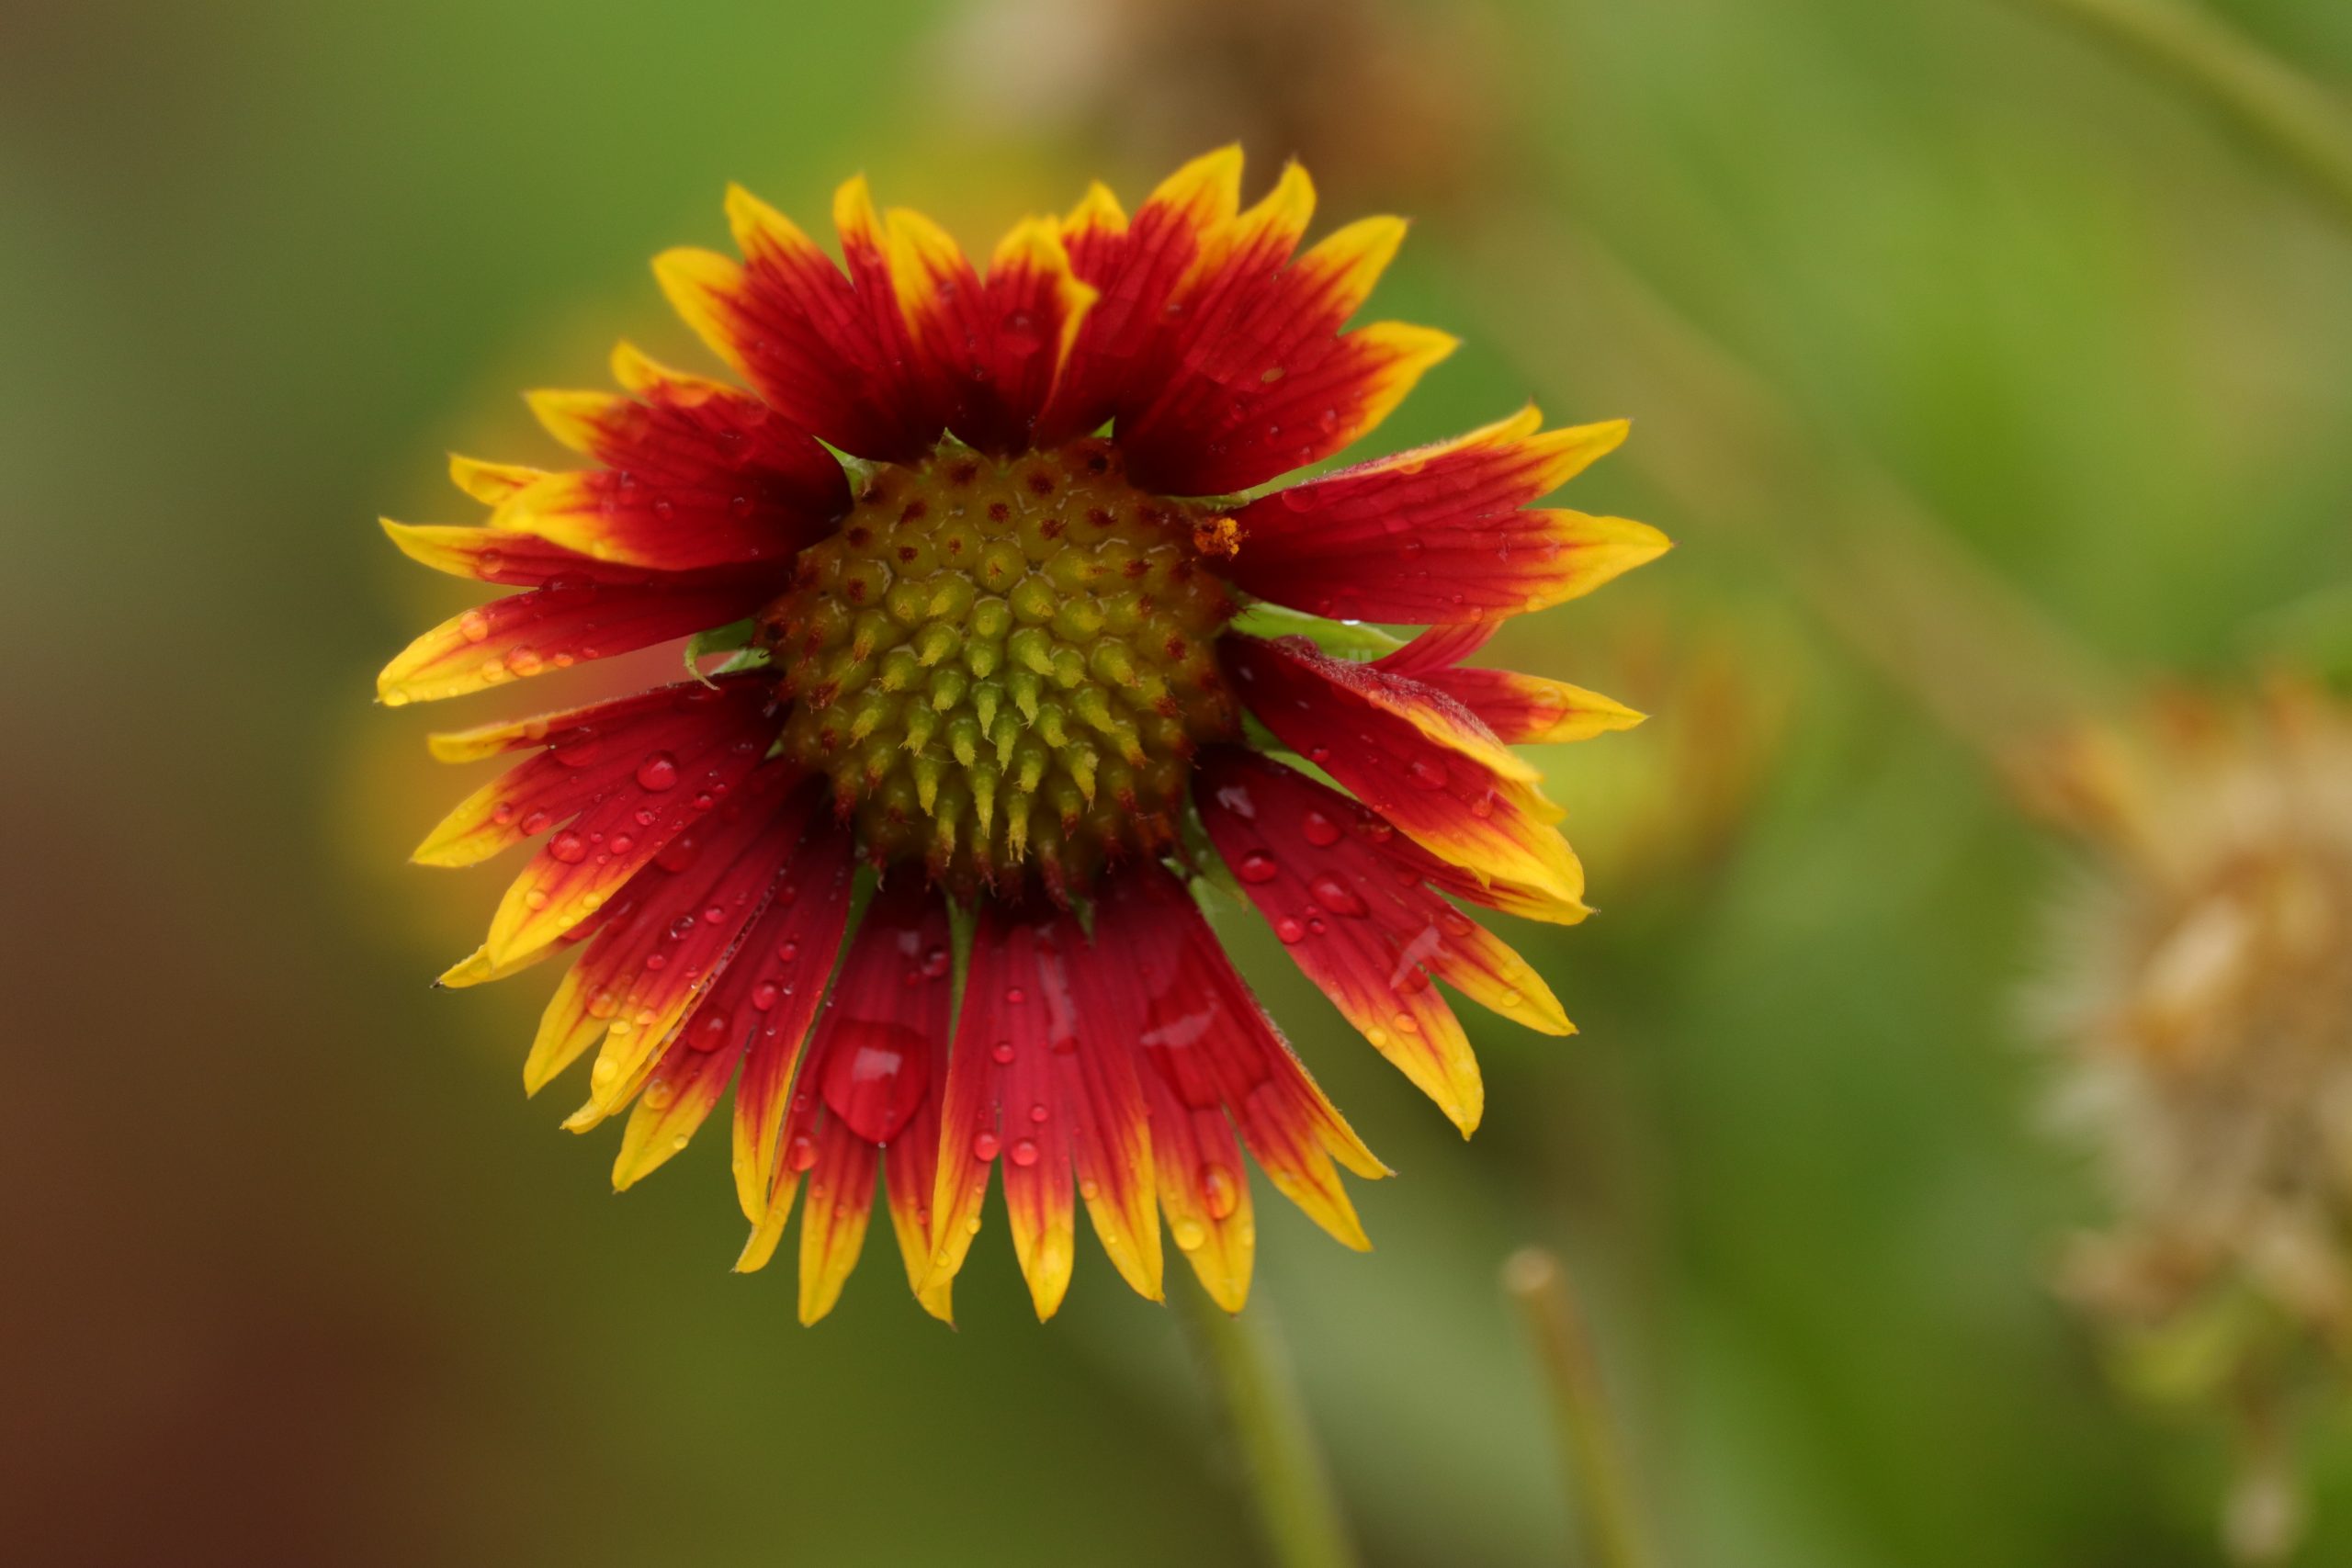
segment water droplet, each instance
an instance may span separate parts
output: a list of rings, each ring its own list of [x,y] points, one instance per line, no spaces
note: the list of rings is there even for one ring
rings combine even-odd
[[[1262,885],[1275,878],[1279,874],[1280,868],[1273,857],[1262,851],[1252,851],[1244,855],[1235,869],[1238,876],[1245,882]]]
[[[773,1008],[780,994],[780,987],[774,981],[763,981],[754,987],[750,1000],[751,1005],[755,1010],[767,1011]]]
[[[1039,1150],[1035,1142],[1028,1137],[1015,1140],[1011,1148],[1009,1156],[1014,1165],[1025,1168],[1035,1165],[1039,1157]]]
[[[813,1140],[807,1133],[799,1133],[793,1135],[786,1151],[786,1161],[788,1168],[796,1172],[806,1172],[816,1163],[817,1152]]]
[[[731,1017],[727,1010],[720,1008],[705,1008],[698,1012],[687,1037],[689,1047],[696,1051],[707,1052],[718,1049],[729,1038]]]
[[[458,629],[468,641],[478,643],[486,639],[492,630],[487,617],[481,610],[469,610],[458,617]]]
[[[1049,1119],[1051,1110],[1045,1104],[1041,1102],[1031,1105],[1028,1114],[1033,1123],[1043,1123]]]
[[[1006,987],[1004,998],[1008,1004],[1020,1005],[1026,1001],[1026,993],[1021,987],[1014,986]]]
[[[1418,787],[1427,790],[1435,790],[1444,788],[1449,779],[1444,765],[1434,759],[1423,757],[1413,759],[1407,770],[1408,780]]]
[[[649,1082],[643,1093],[643,1101],[649,1109],[658,1112],[664,1110],[675,1100],[675,1089],[664,1079],[657,1077]]]
[[[578,863],[585,859],[590,850],[585,837],[569,829],[556,834],[548,843],[547,852],[552,859],[569,864]]]
[[[1229,1216],[1238,1206],[1239,1196],[1238,1185],[1232,1172],[1222,1164],[1211,1162],[1203,1168],[1199,1176],[1199,1185],[1204,1208],[1213,1219],[1222,1220]]]
[[[1335,876],[1322,875],[1313,880],[1310,889],[1317,903],[1331,912],[1352,917],[1362,917],[1367,914],[1367,908],[1361,897],[1351,887]]]
[[[975,1158],[983,1161],[993,1160],[1001,1146],[1001,1141],[994,1134],[983,1132],[975,1137],[972,1146],[972,1152]]]
[[[1009,1065],[1015,1057],[1015,1046],[1009,1041],[1000,1041],[992,1046],[990,1054],[993,1060],[1000,1065]]]
[[[1306,933],[1304,925],[1295,918],[1285,916],[1277,921],[1275,928],[1278,937],[1287,944],[1294,944],[1303,940]]]
[[[668,750],[652,752],[642,761],[636,771],[636,779],[640,786],[650,791],[665,791],[674,786],[678,779],[678,765],[674,757]]]
[[[1207,1240],[1206,1229],[1196,1221],[1185,1219],[1177,1221],[1172,1227],[1173,1236],[1179,1247],[1187,1252],[1198,1250]]]
[[[1327,847],[1338,841],[1341,835],[1340,828],[1325,813],[1311,809],[1306,813],[1302,822],[1302,833],[1311,843],[1320,847]]]

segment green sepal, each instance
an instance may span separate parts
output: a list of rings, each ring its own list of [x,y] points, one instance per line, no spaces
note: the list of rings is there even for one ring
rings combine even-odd
[[[695,633],[685,643],[682,659],[690,676],[708,686],[712,681],[699,669],[698,660],[713,653],[732,652],[736,654],[713,673],[723,674],[767,663],[766,650],[751,647],[756,632],[756,620],[749,616],[736,622]]]
[[[1368,660],[1385,656],[1405,646],[1402,640],[1369,623],[1333,620],[1261,602],[1249,605],[1231,623],[1232,629],[1265,639],[1295,635],[1307,637],[1328,655],[1355,660]]]

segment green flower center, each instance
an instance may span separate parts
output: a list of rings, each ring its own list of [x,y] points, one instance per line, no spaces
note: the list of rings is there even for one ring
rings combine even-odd
[[[804,550],[794,586],[762,614],[759,635],[794,705],[783,739],[786,755],[831,777],[840,807],[854,814],[868,856],[882,863],[921,857],[951,884],[1002,883],[1033,865],[1052,887],[1082,889],[1107,856],[1157,851],[1173,840],[1190,758],[1199,744],[1236,733],[1236,708],[1219,676],[1215,642],[1236,606],[1201,556],[1232,552],[1232,525],[1211,510],[1147,495],[1125,483],[1114,449],[1091,440],[1001,463],[950,442],[916,465],[875,469],[837,534]]]

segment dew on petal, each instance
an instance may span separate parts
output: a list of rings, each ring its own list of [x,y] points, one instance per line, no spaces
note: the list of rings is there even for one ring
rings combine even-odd
[[[1331,912],[1351,917],[1362,917],[1367,915],[1367,908],[1362,897],[1351,887],[1335,876],[1326,874],[1316,878],[1310,886],[1310,890],[1318,904]]]
[[[1238,1185],[1233,1173],[1224,1164],[1212,1162],[1203,1168],[1199,1175],[1199,1185],[1204,1206],[1213,1219],[1223,1220],[1234,1212],[1238,1202]]]

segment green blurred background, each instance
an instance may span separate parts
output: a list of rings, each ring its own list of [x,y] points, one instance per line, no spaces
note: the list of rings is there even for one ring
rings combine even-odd
[[[1166,1564],[1249,1561],[1250,1523],[1176,1324],[1088,1256],[1062,1316],[1040,1329],[992,1220],[945,1332],[916,1310],[878,1238],[833,1318],[797,1328],[788,1268],[739,1279],[722,1130],[621,1201],[607,1193],[610,1136],[571,1139],[515,1080],[544,979],[443,996],[424,981],[471,945],[498,883],[404,867],[405,851],[464,785],[422,758],[430,716],[370,706],[374,668],[463,595],[398,561],[371,519],[468,520],[441,453],[547,460],[514,390],[598,382],[615,337],[701,364],[645,270],[664,245],[719,242],[729,178],[809,219],[854,169],[977,242],[1103,174],[1133,201],[1174,158],[1243,135],[1261,182],[1293,151],[1321,176],[1327,220],[1391,208],[1420,220],[1380,303],[1471,340],[1375,439],[1382,450],[1499,416],[1533,393],[1561,420],[1633,415],[1633,447],[1578,482],[1574,503],[1656,521],[1680,550],[1512,636],[1510,656],[1656,712],[1649,727],[1547,759],[1604,913],[1576,931],[1518,931],[1585,1032],[1563,1043],[1473,1024],[1491,1088],[1487,1126],[1466,1145],[1247,926],[1227,921],[1245,969],[1397,1180],[1357,1192],[1378,1250],[1349,1255],[1284,1210],[1265,1224],[1256,1302],[1285,1332],[1367,1557],[1377,1564],[1559,1562],[1573,1541],[1541,1394],[1495,1275],[1519,1244],[1564,1251],[1600,1323],[1645,1501],[1673,1562],[1712,1568],[2149,1568],[2209,1562],[2224,1453],[2211,1433],[2127,1409],[2046,1280],[2061,1235],[2100,1212],[2097,1182],[2038,1122],[2046,1077],[2018,1021],[2062,856],[2011,809],[1969,721],[1942,723],[1851,620],[1855,538],[1950,537],[2124,678],[2247,669],[2281,605],[2352,573],[2352,243],[2254,148],[2026,0],[1692,0],[1464,6],[679,4],[580,8],[529,1],[6,5],[0,7],[0,450],[6,451],[5,894],[12,1116],[0,1149],[0,1338],[9,1347],[0,1554],[22,1563]],[[2352,80],[2352,10],[2335,0],[2237,0],[2236,18],[2320,77]],[[1746,366],[1783,469],[1727,437],[1676,365]],[[2331,1415],[2318,1424],[2316,1563],[2352,1561],[2352,1460]],[[1962,628],[1927,680],[2002,690],[2029,649]]]

